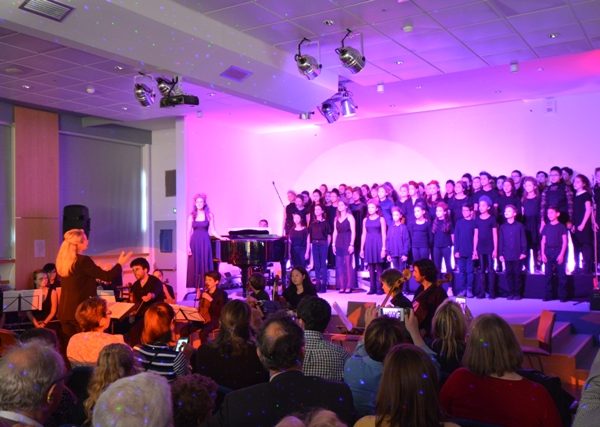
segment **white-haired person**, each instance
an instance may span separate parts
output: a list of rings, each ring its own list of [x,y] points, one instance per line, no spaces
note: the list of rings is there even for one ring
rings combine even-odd
[[[171,391],[168,381],[159,375],[149,372],[144,372],[139,374],[122,378],[110,384],[97,400],[93,410],[92,425],[96,427],[171,427],[173,423],[173,417]]]
[[[56,261],[56,269],[61,278],[62,290],[58,310],[58,316],[60,320],[63,334],[63,342],[66,343],[71,336],[78,332],[78,327],[75,317],[76,307],[86,299],[97,295],[97,279],[107,282],[111,282],[122,275],[122,266],[127,264],[131,256],[131,252],[127,253],[121,252],[117,262],[110,270],[104,270],[95,264],[91,258],[82,254],[88,247],[89,242],[83,229],[73,229],[64,233],[64,239],[59,250]]]
[[[14,346],[6,352],[0,360],[0,426],[39,427],[44,425],[49,416],[55,411],[59,404],[64,387],[65,374],[66,370],[63,358],[57,351],[35,339],[33,342]]]

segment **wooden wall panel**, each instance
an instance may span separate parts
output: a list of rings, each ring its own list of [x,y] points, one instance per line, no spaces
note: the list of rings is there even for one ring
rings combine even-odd
[[[32,271],[55,259],[59,244],[60,233],[59,222],[59,127],[57,114],[15,106],[14,114],[15,136],[15,228],[16,235],[15,250],[15,289],[31,288],[30,276]],[[45,246],[45,251],[42,255],[38,249]],[[36,254],[36,240],[38,251]]]
[[[57,114],[20,107],[15,107],[15,213],[16,217],[31,218],[58,218],[59,200],[59,128]]]
[[[27,289],[32,287],[31,273],[36,269],[42,268],[45,263],[51,262],[55,262],[56,256],[60,244],[58,232],[59,222],[58,218],[49,219],[35,218],[17,218],[15,222],[15,229],[17,238],[15,244],[16,261],[15,280],[15,289]],[[43,252],[39,251],[43,248]]]

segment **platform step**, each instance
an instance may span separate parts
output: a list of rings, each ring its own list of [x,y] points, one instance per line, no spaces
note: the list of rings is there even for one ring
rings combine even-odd
[[[575,359],[575,364],[579,363],[581,359],[583,359],[587,351],[593,347],[593,337],[585,334],[573,334],[561,342],[559,346],[553,346],[552,354],[558,356],[563,356]]]

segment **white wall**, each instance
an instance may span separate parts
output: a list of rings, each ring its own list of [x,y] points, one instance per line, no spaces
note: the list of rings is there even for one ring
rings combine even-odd
[[[598,139],[600,132],[600,93],[557,97],[555,112],[546,113],[546,100],[506,103],[368,120],[340,120],[336,123],[303,130],[295,129],[271,133],[260,133],[256,130],[241,130],[225,124],[191,117],[185,119],[188,178],[188,208],[193,192],[207,192],[209,204],[215,215],[218,231],[225,232],[228,227],[255,225],[264,216],[277,232],[281,227],[282,208],[273,188],[272,181],[276,182],[283,200],[288,189],[311,191],[323,182],[335,186],[343,182],[352,185],[390,180],[395,186],[410,179],[423,180],[457,178],[467,171],[475,173],[485,169],[493,174],[508,174],[514,168],[533,174],[540,169],[547,171],[552,165],[569,166],[590,176],[596,166],[600,166]]]

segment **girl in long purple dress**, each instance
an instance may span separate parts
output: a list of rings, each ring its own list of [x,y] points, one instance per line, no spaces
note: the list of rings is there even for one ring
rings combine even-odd
[[[220,240],[222,238],[216,231],[214,225],[214,215],[210,210],[207,203],[207,198],[205,194],[196,194],[193,198],[193,208],[188,220],[188,233],[190,237],[189,243],[188,256],[187,287],[195,288],[201,285],[204,281],[204,277],[205,273],[214,270],[213,263],[213,256],[210,239],[210,235]]]

